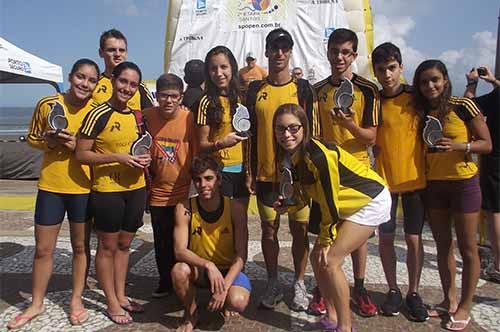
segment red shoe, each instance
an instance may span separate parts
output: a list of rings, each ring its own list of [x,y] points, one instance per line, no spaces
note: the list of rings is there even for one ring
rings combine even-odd
[[[360,316],[365,317],[371,317],[377,315],[377,306],[373,302],[369,294],[365,288],[359,289],[354,288],[352,293],[351,300],[352,304],[357,310]]]
[[[324,299],[321,295],[318,287],[315,287],[313,291],[313,297],[311,301],[308,306],[307,313],[311,315],[320,316],[326,314],[327,310],[324,301]]]

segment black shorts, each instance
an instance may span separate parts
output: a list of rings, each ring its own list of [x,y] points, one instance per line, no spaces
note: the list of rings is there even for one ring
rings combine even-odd
[[[396,193],[391,193],[392,202],[391,209],[391,219],[387,222],[379,225],[379,230],[381,234],[394,234],[396,229],[397,209],[399,196],[401,195],[402,199],[402,204],[404,219],[404,230],[405,234],[414,235],[419,235],[422,233],[424,222],[424,214],[425,216],[422,194],[423,196],[423,191],[414,191],[400,194]]]
[[[89,194],[69,194],[55,193],[42,190],[38,190],[36,201],[35,214],[35,223],[39,225],[43,225],[47,226],[60,224],[64,219],[66,212],[69,222],[84,223],[87,219],[87,207],[89,198]]]
[[[256,193],[258,201],[259,201],[263,204],[269,207],[272,207],[273,205],[278,199],[279,194],[278,193],[278,185],[274,183],[270,182],[257,182],[256,185]]]
[[[136,190],[120,192],[91,192],[92,214],[94,218],[94,225],[95,229],[103,232],[112,233],[123,231],[134,233],[143,225],[143,216],[145,208],[146,194],[146,189],[142,188]]]
[[[246,186],[246,173],[243,171],[238,173],[226,172],[222,171],[222,191],[223,195],[228,197],[232,199],[233,198],[245,198],[250,196],[250,195]]]
[[[482,209],[483,209],[489,212],[496,213],[500,213],[500,157],[495,157],[489,155],[485,156],[481,156],[480,163],[480,184],[482,196]]]

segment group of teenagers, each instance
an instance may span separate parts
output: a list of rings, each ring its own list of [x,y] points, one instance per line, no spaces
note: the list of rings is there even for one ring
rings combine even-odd
[[[426,60],[416,68],[412,86],[402,83],[403,62],[399,48],[391,43],[380,44],[371,55],[373,70],[382,88],[351,71],[357,56],[358,40],[354,31],[337,28],[328,38],[327,53],[332,75],[312,85],[307,80],[292,77],[289,68],[294,42],[289,32],[281,28],[270,31],[265,40],[268,78],[251,82],[243,98],[239,85],[238,64],[232,52],[226,46],[216,46],[207,53],[203,66],[204,91],[189,109],[182,105],[184,85],[180,77],[169,73],[161,75],[156,82],[157,107],[142,82],[139,66],[127,61],[127,39],[115,28],[101,35],[99,53],[106,65],[102,74],[93,60],[79,59],[68,75],[69,91],[43,98],[36,104],[27,143],[45,152],[39,180],[35,214],[36,253],[33,261],[31,305],[7,324],[10,329],[20,328],[45,311],[44,298],[52,271],[54,250],[64,216],[69,219],[73,254],[73,288],[70,306],[70,324],[82,325],[90,316],[82,301],[90,259],[89,240],[91,227],[99,239],[95,261],[97,279],[106,299],[106,315],[117,324],[132,323],[131,313],[144,312],[142,306],[127,297],[125,284],[131,243],[147,209],[151,215],[159,283],[152,297],[162,297],[175,293],[186,309],[178,331],[193,331],[198,321],[197,288],[208,288],[211,296],[206,309],[234,317],[248,306],[252,287],[244,268],[247,257],[248,238],[247,213],[250,195],[256,195],[262,233],[261,241],[268,281],[259,306],[272,310],[284,298],[278,275],[280,215],[288,213],[294,271],[290,309],[323,316],[318,322],[305,325],[303,330],[354,331],[351,316],[350,301],[361,316],[398,315],[404,302],[410,318],[421,323],[432,317],[442,317],[447,330],[463,330],[469,323],[473,297],[480,273],[476,236],[482,203],[494,220],[499,215],[498,163],[490,161],[481,172],[481,187],[473,153],[498,158],[498,81],[489,70],[468,72],[466,95],[473,98],[479,77],[495,86],[491,94],[475,99],[452,96],[450,79],[445,64],[438,60]],[[442,303],[426,306],[418,292],[424,256],[421,234],[426,216],[437,246],[437,260],[443,295]],[[375,305],[364,285],[368,240],[378,228],[380,257],[389,289],[381,306]],[[402,200],[405,239],[408,247],[406,261],[409,284],[405,301],[397,284],[395,241],[398,198]],[[426,146],[421,135],[428,114],[440,120],[443,134],[432,147]],[[345,113],[334,102],[335,91],[346,78],[353,83],[353,104]],[[235,131],[232,119],[243,99],[249,114],[250,134]],[[68,124],[67,129],[52,128],[47,120],[56,103],[63,106]],[[288,162],[292,175],[292,203],[284,197],[279,185],[282,168]],[[460,297],[455,282],[456,268],[452,227],[455,231],[463,268]],[[317,284],[310,299],[303,280],[309,257]],[[152,145],[144,154],[132,154],[132,146],[147,133],[152,136]],[[346,256],[352,256],[354,284],[352,295],[342,266]],[[498,273],[498,241],[491,237],[495,260],[491,273]],[[318,234],[310,252],[308,232]],[[376,162],[372,168],[368,147],[372,147]],[[486,123],[479,107],[490,112]],[[192,185],[198,195],[189,195]]]

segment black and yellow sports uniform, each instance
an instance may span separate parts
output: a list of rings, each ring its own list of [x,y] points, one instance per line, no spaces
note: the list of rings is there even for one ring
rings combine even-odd
[[[217,160],[222,170],[222,190],[224,195],[233,198],[248,197],[249,195],[245,182],[245,174],[243,162],[244,156],[243,147],[243,143],[240,142],[233,146],[215,151],[213,155]],[[210,101],[207,95],[203,95],[195,104],[193,107],[196,113],[196,123],[199,127],[204,126],[210,126],[210,128],[208,140],[212,142],[222,139],[235,130],[232,125],[232,113],[229,98],[225,96],[219,96],[219,100],[223,110],[222,117],[222,121],[219,128],[209,125],[207,111],[209,109]]]
[[[64,147],[60,146],[50,149],[44,136],[46,131],[51,129],[48,123],[48,115],[56,103],[62,106],[68,123],[67,131],[75,135],[78,131],[85,116],[93,106],[91,99],[84,107],[77,108],[65,103],[63,94],[55,94],[41,99],[37,104],[31,122],[27,140],[30,145],[45,152],[43,158],[38,185],[38,191],[35,215],[35,223],[45,225],[61,223],[67,211],[69,221],[85,222],[86,207],[91,185],[90,174],[90,168],[77,161],[73,152]]]
[[[129,232],[135,232],[142,224],[142,216],[144,211],[145,197],[145,181],[143,169],[130,167],[116,162],[101,164],[92,166],[93,183],[92,187],[93,193],[92,201],[96,227],[102,231],[111,232],[116,232],[122,229]],[[93,151],[101,154],[124,153],[129,154],[133,144],[140,136],[135,116],[132,112],[122,112],[112,108],[110,104],[104,103],[92,109],[84,119],[80,132],[83,137],[94,139]]]
[[[463,151],[451,151],[443,152],[436,149],[427,149],[426,158],[426,175],[428,182],[426,193],[426,201],[430,208],[437,209],[450,209],[457,213],[470,213],[479,211],[481,202],[481,197],[479,185],[479,181],[477,176],[478,168],[472,159],[471,154]],[[471,99],[463,97],[450,97],[449,102],[449,112],[440,120],[443,128],[443,135],[451,139],[455,142],[471,142],[472,136],[466,124],[477,116],[481,116],[481,112],[475,103]],[[435,112],[429,114],[436,117],[438,116]]]
[[[311,199],[319,204],[321,212],[321,220],[319,236],[320,243],[325,246],[333,244],[336,234],[335,225],[341,220],[347,220],[378,197],[386,189],[383,179],[371,169],[341,148],[333,144],[324,144],[313,138],[307,145],[305,155],[295,154],[292,159],[294,169],[293,171],[297,178],[296,189],[296,197],[300,203],[290,210],[298,209]],[[378,211],[379,215],[388,216],[384,222],[388,220],[390,204],[385,211]],[[375,221],[374,227],[379,223]],[[372,224],[372,220],[366,221]]]
[[[198,195],[197,197],[190,198],[191,219],[189,227],[189,244],[188,249],[203,259],[213,262],[222,273],[224,275],[228,272],[236,257],[236,253],[234,243],[234,230],[231,213],[231,199],[225,196],[221,196],[221,203],[217,210],[210,212],[204,210],[200,204]],[[250,292],[252,288],[249,279],[242,270],[233,281],[232,286],[244,287]],[[209,286],[208,276],[201,276],[196,282],[204,286]]]
[[[393,234],[396,229],[396,216],[398,201],[401,193],[404,218],[404,228],[405,234],[421,234],[424,222],[424,208],[421,196],[421,190],[426,187],[425,168],[425,150],[421,134],[421,121],[414,106],[414,88],[403,84],[399,93],[393,96],[387,97],[381,91],[381,106],[384,116],[383,122],[377,129],[375,171],[385,180],[391,192],[392,200],[391,220],[378,228],[381,233]]]
[[[318,100],[319,112],[319,118],[321,129],[321,137],[323,141],[336,144],[353,155],[359,160],[370,166],[370,161],[368,153],[367,146],[361,142],[349,132],[349,130],[337,124],[332,117],[331,112],[335,106],[333,97],[338,86],[333,85],[331,76],[315,84],[314,87]],[[361,127],[375,127],[379,125],[380,119],[380,99],[377,86],[372,82],[360,76],[353,74],[352,81],[354,88],[353,105],[350,107],[353,112],[352,116],[355,123]]]
[[[38,188],[45,191],[69,194],[84,194],[90,192],[90,168],[86,165],[82,165],[77,161],[72,152],[65,148],[61,147],[57,147],[53,149],[48,148],[44,135],[47,130],[51,129],[47,121],[50,112],[54,104],[58,103],[63,106],[68,123],[67,131],[73,134],[77,133],[81,125],[84,118],[93,106],[91,99],[83,108],[77,108],[65,103],[63,94],[56,95],[43,98],[38,102],[33,115],[27,140],[30,145],[45,151],[44,157],[42,162],[39,181]]]
[[[472,158],[470,153],[465,153],[462,151],[438,152],[437,150],[428,150],[426,156],[427,165],[426,174],[428,180],[457,180],[468,179],[477,174],[478,169]],[[468,98],[462,97],[451,97],[449,101],[450,106],[450,110],[441,121],[443,128],[443,135],[451,139],[456,142],[469,142],[473,139],[466,123],[470,121],[475,117],[482,115],[476,104]],[[428,115],[436,116],[438,115],[432,112]]]
[[[274,85],[265,80],[251,82],[247,96],[247,103],[252,121],[252,133],[248,159],[251,165],[248,169],[249,173],[257,179],[257,195],[261,219],[269,221],[276,219],[276,213],[271,207],[277,198],[276,183],[278,179],[275,167],[275,156],[273,140],[273,131],[272,122],[274,114],[278,107],[286,103],[298,104],[306,111],[313,137],[319,136],[319,129],[317,102],[312,87],[305,79],[294,79],[283,85]],[[308,221],[309,212],[306,208],[290,216],[293,220],[304,222]]]
[[[136,92],[128,102],[127,105],[130,109],[137,110],[142,110],[154,106],[154,100],[152,95],[143,82],[141,81]],[[97,104],[101,104],[106,102],[110,99],[112,95],[113,89],[110,78],[102,74],[99,79],[96,87],[93,93],[92,98]]]
[[[222,196],[223,203],[215,212],[209,213],[203,210],[199,204],[199,197],[190,198],[191,210],[190,234],[189,243],[189,249],[202,258],[211,261],[220,269],[229,269],[235,259],[236,255],[234,244],[234,233],[231,215],[231,202],[229,198]]]
[[[213,142],[222,139],[230,133],[234,131],[232,124],[232,114],[228,97],[220,96],[219,100],[223,109],[222,120],[219,129],[212,126],[210,127],[210,131],[208,139]],[[242,166],[243,162],[243,150],[242,143],[239,143],[233,146],[216,151],[213,154],[218,161],[222,168],[234,166]],[[199,126],[209,126],[207,116],[207,112],[210,102],[208,97],[204,94],[195,104],[194,109],[196,112],[196,124]]]

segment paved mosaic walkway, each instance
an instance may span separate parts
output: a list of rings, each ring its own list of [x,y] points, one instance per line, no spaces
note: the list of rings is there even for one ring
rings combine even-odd
[[[156,286],[157,281],[150,223],[146,217],[146,224],[133,242],[127,286],[128,295],[145,306],[146,313],[134,316],[134,323],[124,327],[116,326],[103,315],[104,303],[103,293],[97,286],[93,262],[90,270],[89,287],[84,294],[84,302],[90,313],[90,318],[82,327],[72,327],[68,320],[71,279],[71,251],[67,223],[63,226],[55,254],[54,273],[46,299],[46,312],[19,331],[171,331],[178,326],[183,311],[174,296],[163,299],[152,299],[150,295]],[[32,211],[4,211],[0,212],[0,331],[5,331],[8,320],[29,304],[31,293],[31,266],[34,249]],[[242,318],[225,320],[221,316],[202,311],[199,331],[301,331],[304,324],[318,319],[303,313],[295,313],[289,310],[286,303],[290,301],[290,293],[275,311],[259,310],[257,305],[264,289],[266,276],[263,258],[260,248],[260,228],[256,218],[251,218],[249,225],[250,232],[249,257],[246,268],[254,289],[249,307]],[[472,315],[473,320],[467,331],[500,331],[500,285],[480,279],[476,293]],[[379,316],[366,319],[353,314],[354,320],[359,331],[441,331],[442,320],[432,319],[424,323],[410,322],[404,311],[401,316],[391,318]],[[424,238],[425,260],[421,283],[421,294],[426,303],[438,303],[441,299],[440,285],[436,259],[436,251],[429,230],[425,229]],[[377,252],[377,238],[372,238],[369,243],[369,254],[366,279],[367,287],[376,302],[382,303],[386,290],[384,275]],[[286,223],[282,222],[280,233],[280,280],[285,290],[289,289],[293,280],[293,265],[290,253],[291,238]],[[396,243],[398,262],[398,280],[404,294],[408,282],[405,270],[405,248],[404,239],[399,233]],[[20,192],[25,195],[33,195],[34,182],[14,182],[0,180],[0,200],[2,193]],[[313,275],[309,267],[306,276],[306,285],[310,291],[313,286]],[[352,282],[351,262],[348,258],[343,266],[348,278]],[[457,285],[461,282],[461,261],[457,256]],[[208,295],[201,293],[201,303],[206,303]],[[95,237],[90,245],[95,248]]]

